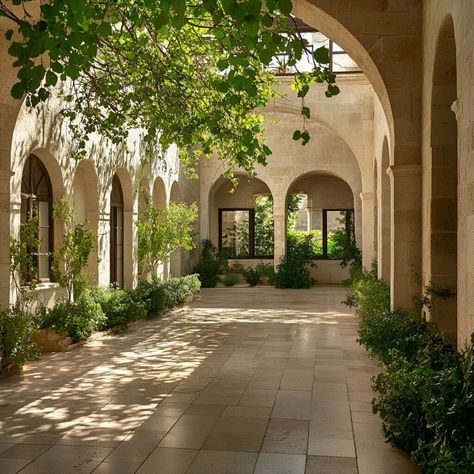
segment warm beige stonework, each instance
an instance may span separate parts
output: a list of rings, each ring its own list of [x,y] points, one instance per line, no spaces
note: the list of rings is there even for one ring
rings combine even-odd
[[[380,276],[390,281],[393,305],[410,306],[413,296],[419,296],[429,283],[456,288],[458,298],[444,305],[437,302],[427,315],[462,348],[474,329],[474,242],[472,238],[474,227],[474,80],[473,39],[474,5],[468,0],[359,0],[356,8],[348,8],[347,0],[294,0],[294,14],[342,46],[361,67],[363,74],[338,76],[341,95],[327,100],[322,87],[314,86],[305,100],[313,111],[308,126],[313,138],[305,148],[291,140],[292,130],[301,127],[300,102],[284,80],[280,88],[286,99],[274,101],[264,112],[267,118],[266,135],[273,152],[267,167],[258,169],[258,178],[267,185],[275,200],[275,262],[285,253],[285,220],[287,194],[293,182],[308,173],[327,173],[344,180],[353,191],[357,236],[366,267],[376,256]],[[12,289],[8,271],[8,237],[18,235],[21,167],[29,153],[35,152],[45,164],[53,182],[53,194],[57,197],[64,193],[80,211],[81,218],[87,217],[99,231],[98,253],[92,257],[89,269],[99,284],[109,284],[109,204],[111,177],[116,170],[125,193],[125,285],[132,288],[138,280],[136,218],[143,209],[138,190],[143,183],[150,201],[166,204],[172,199],[172,185],[179,186],[178,200],[199,202],[201,215],[197,227],[199,238],[213,237],[215,203],[212,197],[220,181],[223,169],[212,160],[202,164],[200,181],[186,181],[173,149],[167,155],[167,171],[157,163],[150,169],[141,167],[139,132],[131,131],[129,153],[125,156],[97,136],[86,162],[79,165],[69,159],[70,145],[68,131],[57,117],[58,101],[54,99],[38,110],[32,111],[10,97],[10,89],[16,78],[3,34],[9,26],[3,17],[0,21],[0,275],[0,301],[4,304],[12,300]],[[159,270],[161,276],[191,271],[199,254],[174,254],[171,264]],[[40,288],[42,300],[53,302],[59,293],[53,285]],[[56,228],[56,246],[62,233]],[[334,276],[330,268],[323,268],[325,274]]]
[[[26,365],[24,373],[0,381],[0,471],[30,473],[46,472],[153,473],[274,473],[413,474],[419,472],[406,455],[384,443],[380,420],[370,411],[370,377],[380,369],[355,341],[358,320],[341,302],[345,292],[342,288],[322,287],[309,290],[281,290],[259,287],[204,290],[199,300],[162,318],[139,324],[122,335],[97,335],[84,346],[67,353],[48,355]]]

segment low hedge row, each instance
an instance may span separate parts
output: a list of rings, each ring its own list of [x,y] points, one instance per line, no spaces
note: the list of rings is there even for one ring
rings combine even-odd
[[[122,329],[131,323],[149,317],[157,316],[169,309],[186,301],[189,296],[200,291],[200,282],[196,274],[183,277],[171,278],[165,282],[140,282],[135,290],[124,290],[111,287],[94,287],[84,289],[71,305],[60,299],[51,309],[42,308],[33,314],[15,305],[0,312],[0,375],[10,372],[14,368],[21,367],[25,361],[37,357],[38,351],[32,339],[40,328],[50,328],[62,333],[68,333],[74,342],[86,340],[95,330]]]
[[[375,272],[361,271],[353,276],[345,303],[356,308],[360,319],[359,342],[368,349],[369,354],[382,362],[386,370],[373,378],[373,388],[377,394],[372,403],[374,412],[382,416],[384,435],[392,445],[409,453],[425,473],[474,473],[474,334],[470,347],[460,353],[455,351],[433,325],[420,319],[416,309],[409,311],[398,309],[391,311],[389,305],[389,289],[385,282],[378,279]]]

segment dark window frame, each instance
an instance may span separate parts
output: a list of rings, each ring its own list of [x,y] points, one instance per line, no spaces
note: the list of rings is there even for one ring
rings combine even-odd
[[[112,182],[110,216],[110,284],[117,284],[120,288],[124,287],[124,223],[124,202],[122,185],[118,176],[114,174]],[[122,221],[121,232],[122,241],[121,254],[121,267],[122,282],[117,282],[118,268],[118,242],[116,229],[118,220],[117,217],[118,212],[121,212]],[[113,201],[114,187],[115,185],[120,195],[120,201]]]
[[[336,208],[328,208],[322,210],[323,215],[322,222],[322,256],[317,259],[320,260],[336,260],[338,259],[329,258],[327,254],[328,238],[327,212],[346,212],[345,232],[354,237],[355,227],[355,209],[346,208],[342,209]],[[347,213],[352,214],[350,221],[347,218]]]
[[[218,247],[221,252],[223,250],[222,239],[222,226],[223,220],[222,216],[223,212],[244,211],[249,212],[249,256],[229,257],[230,259],[235,260],[265,259],[273,259],[275,254],[269,255],[255,255],[255,208],[246,208],[240,207],[238,208],[218,208]]]
[[[48,203],[48,266],[48,276],[45,278],[39,278],[39,258],[40,254],[39,249],[30,249],[31,253],[35,256],[36,278],[39,283],[48,283],[54,281],[52,271],[54,244],[53,193],[52,182],[46,167],[40,158],[33,154],[30,154],[25,162],[22,172],[21,187],[21,207],[26,206],[26,222],[30,221],[33,215],[35,203],[37,206],[37,211],[39,214],[39,203],[44,201]],[[33,166],[38,166],[42,174],[39,180],[33,184],[33,174],[32,172]],[[25,280],[28,284],[34,279],[33,268],[26,268]],[[44,179],[47,187],[47,194],[39,194],[35,192]],[[20,215],[24,214],[20,210]]]

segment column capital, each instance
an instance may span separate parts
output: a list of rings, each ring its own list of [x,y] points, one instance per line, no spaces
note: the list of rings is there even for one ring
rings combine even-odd
[[[387,174],[391,177],[409,177],[421,175],[422,169],[420,164],[408,165],[392,165],[386,170]]]

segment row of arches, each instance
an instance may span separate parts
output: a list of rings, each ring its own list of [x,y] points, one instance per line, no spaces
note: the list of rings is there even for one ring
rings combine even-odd
[[[29,154],[24,163],[23,168],[17,171],[17,180],[20,184],[18,209],[19,219],[14,219],[17,228],[34,218],[37,220],[39,247],[35,253],[35,275],[27,275],[43,284],[51,283],[53,279],[51,268],[52,260],[51,256],[61,243],[63,229],[53,218],[53,203],[64,195],[74,210],[77,223],[87,223],[97,234],[97,250],[90,255],[87,271],[91,283],[115,284],[121,287],[133,287],[138,276],[136,220],[152,202],[157,207],[165,208],[169,201],[181,202],[182,198],[178,181],[173,181],[168,194],[162,177],[156,177],[151,189],[148,178],[143,177],[135,191],[130,177],[124,168],[119,168],[104,182],[100,181],[91,160],[83,160],[77,164],[69,192],[65,192],[64,183],[58,179],[61,175],[58,163],[41,149]],[[163,268],[160,276],[179,275],[181,270],[180,255],[173,255],[171,269]]]

